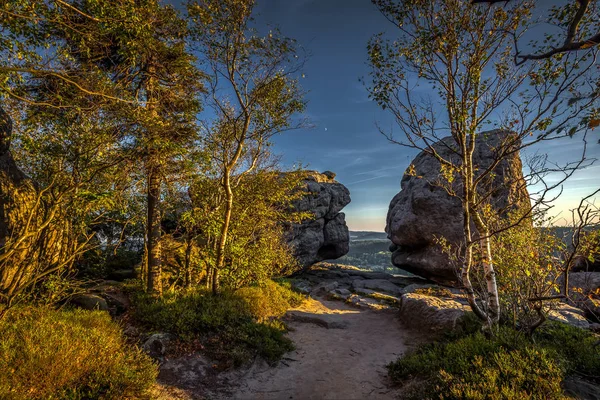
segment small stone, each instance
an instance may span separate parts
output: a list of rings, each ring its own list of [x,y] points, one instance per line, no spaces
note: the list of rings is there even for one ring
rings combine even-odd
[[[168,333],[155,333],[150,336],[142,345],[142,349],[153,358],[160,358],[166,354],[168,347],[169,343],[174,339],[174,336]]]
[[[95,310],[108,311],[109,309],[108,305],[105,299],[97,295],[91,294],[80,294],[76,295],[71,298],[70,303],[80,308],[88,310]]]
[[[337,281],[332,281],[334,282],[323,282],[319,284],[313,289],[311,293],[316,294],[316,295],[325,293],[330,292],[337,288],[339,285]]]

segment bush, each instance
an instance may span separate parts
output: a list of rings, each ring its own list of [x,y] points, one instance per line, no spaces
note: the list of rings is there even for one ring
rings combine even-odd
[[[597,345],[599,337],[593,334],[588,331],[557,322],[553,322],[543,325],[535,335],[536,342],[540,345],[552,349],[558,353],[565,368],[568,374],[577,373],[598,378],[600,377],[600,346]]]
[[[408,398],[438,398],[443,399],[458,398],[481,399],[552,399],[564,398],[560,385],[566,374],[576,370],[582,372],[598,367],[600,353],[592,347],[593,334],[574,328],[551,324],[548,328],[541,331],[535,341],[522,334],[509,328],[504,327],[491,339],[486,338],[482,333],[477,333],[448,342],[426,345],[415,352],[388,365],[389,375],[396,383],[406,383],[411,380],[417,380],[418,384],[410,386]]]
[[[41,399],[56,398],[79,399],[107,399],[140,398],[153,383],[157,375],[157,368],[150,358],[137,349],[127,345],[118,327],[105,312],[80,310],[66,311],[57,311],[46,307],[13,309],[0,323],[0,399]]]
[[[269,280],[253,286],[242,288],[235,293],[242,298],[246,306],[252,315],[259,321],[264,321],[270,318],[282,316],[290,307],[294,307],[300,305],[306,297],[292,290],[290,281],[284,280],[278,280],[277,283]]]
[[[286,330],[284,325],[276,320],[290,307],[298,304],[303,300],[302,296],[292,291],[286,281],[279,284],[272,281],[266,281],[259,285],[243,288],[237,291],[228,291],[215,295],[206,290],[185,291],[165,294],[161,299],[147,295],[140,290],[134,290],[132,297],[134,305],[134,318],[149,330],[169,332],[179,336],[187,342],[197,338],[204,338],[208,344],[207,349],[213,357],[224,362],[228,366],[232,364],[237,366],[258,354],[269,362],[276,362],[287,352],[293,350],[293,344],[284,334]]]

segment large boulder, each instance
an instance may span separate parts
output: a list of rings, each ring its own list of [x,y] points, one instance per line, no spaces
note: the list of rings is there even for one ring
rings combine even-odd
[[[393,264],[407,271],[443,284],[454,284],[458,281],[456,266],[451,265],[446,254],[441,251],[437,238],[442,237],[451,245],[459,245],[464,242],[462,205],[459,197],[451,196],[438,182],[444,182],[439,161],[427,152],[423,151],[411,163],[410,171],[405,172],[401,182],[401,191],[391,200],[386,221],[386,232],[393,243],[390,248]],[[491,191],[488,202],[502,215],[515,208],[528,206],[529,196],[525,187],[522,171],[522,165],[519,154],[515,151],[496,165],[490,179],[480,185],[481,190]],[[513,135],[505,131],[496,130],[478,134],[473,160],[477,171],[482,171],[491,166],[495,159],[497,149],[511,140],[517,145]],[[454,150],[454,140],[449,136],[432,145],[437,154],[456,165],[460,165],[460,160]],[[460,178],[455,175],[452,188],[460,193]]]
[[[299,212],[308,212],[313,216],[300,223],[290,225],[288,233],[288,242],[293,251],[295,256],[302,268],[306,269],[319,261],[335,259],[347,254],[349,250],[349,234],[344,213],[339,212],[351,201],[349,192],[346,187],[335,180],[335,174],[329,172],[319,173],[315,171],[307,171],[306,176],[300,189],[305,193],[294,201],[294,209]]]

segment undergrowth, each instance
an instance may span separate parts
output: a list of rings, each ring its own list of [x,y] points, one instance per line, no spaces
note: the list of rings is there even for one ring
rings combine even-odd
[[[455,337],[444,342],[425,345],[412,354],[405,356],[388,365],[389,376],[397,383],[407,384],[406,398],[422,399],[427,398],[452,399],[565,399],[560,385],[566,376],[576,373],[599,376],[600,370],[600,349],[593,344],[598,340],[593,334],[580,329],[557,323],[550,323],[539,329],[533,339],[508,327],[503,327],[491,338],[487,338],[480,332],[470,334],[459,338]]]
[[[46,307],[25,307],[13,309],[0,323],[0,395],[0,399],[102,399],[145,398],[146,391],[153,383],[157,375],[157,368],[150,358],[136,348],[127,345],[119,327],[106,312],[78,310],[59,311]]]
[[[259,285],[243,288],[236,291],[225,291],[215,296],[209,291],[201,289],[164,294],[162,298],[156,298],[144,293],[139,286],[129,286],[134,306],[134,318],[149,331],[160,331],[174,334],[184,341],[202,340],[209,355],[221,362],[223,368],[240,365],[257,355],[272,363],[278,361],[285,353],[294,349],[293,343],[285,335],[286,327],[279,319],[288,308],[298,305],[304,300],[303,296],[291,290],[289,283],[285,281],[278,282],[266,281]]]

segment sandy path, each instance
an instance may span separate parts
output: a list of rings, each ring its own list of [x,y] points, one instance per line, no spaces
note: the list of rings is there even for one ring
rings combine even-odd
[[[354,308],[342,302],[319,299],[311,300],[293,312],[302,319],[322,321],[322,325],[337,326],[344,326],[343,329],[331,329],[312,323],[293,321],[288,324],[292,330],[289,335],[296,345],[296,350],[287,354],[282,362],[275,368],[261,367],[255,366],[239,377],[240,386],[233,390],[232,399],[395,399],[395,390],[389,388],[386,381],[386,372],[385,365],[419,342],[414,332],[405,331],[397,320],[393,311],[378,311]]]

